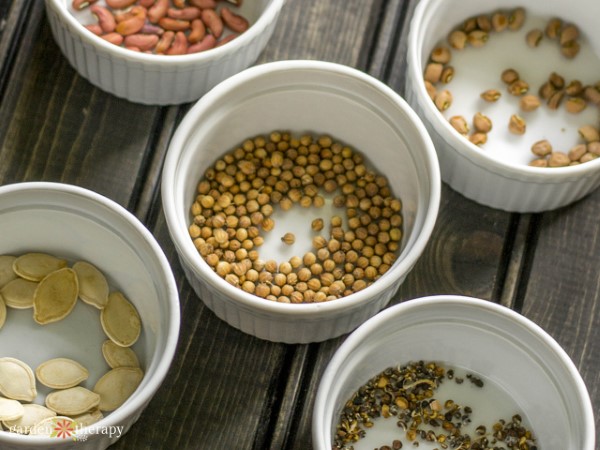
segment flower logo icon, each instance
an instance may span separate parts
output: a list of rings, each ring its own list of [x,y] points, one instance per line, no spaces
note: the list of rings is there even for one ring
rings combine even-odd
[[[51,437],[61,438],[64,439],[71,438],[75,439],[76,428],[73,420],[66,418],[61,418],[54,421],[54,427],[50,436]]]

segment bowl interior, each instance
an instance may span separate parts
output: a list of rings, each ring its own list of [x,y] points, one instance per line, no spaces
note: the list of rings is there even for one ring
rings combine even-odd
[[[558,110],[551,110],[544,105],[533,112],[523,112],[519,106],[519,98],[509,94],[499,76],[505,69],[512,68],[518,71],[522,79],[530,84],[530,93],[535,94],[553,71],[561,74],[567,82],[578,79],[585,84],[597,83],[600,70],[600,30],[591,18],[600,14],[600,3],[591,1],[577,1],[577,5],[556,0],[541,3],[533,0],[514,2],[495,1],[482,3],[474,0],[452,1],[431,0],[423,2],[411,25],[412,40],[409,45],[418,62],[409,69],[418,90],[418,100],[427,115],[427,119],[458,151],[476,154],[479,159],[489,158],[502,164],[528,171],[537,170],[526,166],[534,157],[530,150],[532,143],[547,138],[556,150],[566,152],[580,142],[577,129],[584,124],[597,125],[600,118],[599,108],[589,106],[580,114],[568,114],[562,105]],[[490,14],[498,10],[508,11],[517,7],[525,7],[527,19],[521,30],[491,33],[489,41],[481,48],[468,47],[462,51],[453,50],[450,64],[457,70],[454,78],[446,85],[438,85],[438,89],[449,89],[453,95],[453,105],[443,113],[439,112],[426,94],[422,81],[422,75],[432,49],[441,44],[447,44],[446,36],[466,19],[479,14]],[[528,48],[524,36],[534,28],[544,29],[548,19],[557,17],[577,25],[581,32],[582,50],[576,58],[569,60],[560,55],[558,43],[544,37],[537,48]],[[470,125],[475,112],[482,112],[492,120],[493,127],[484,146],[478,148],[459,136],[447,122],[453,115],[463,115]],[[527,131],[523,136],[511,134],[507,128],[511,114],[519,114],[527,121]],[[488,89],[497,89],[503,94],[496,103],[486,103],[478,95]],[[593,161],[590,165],[585,164],[575,170],[598,168],[599,161]]]
[[[176,242],[193,266],[202,267],[203,263],[186,232],[191,219],[189,211],[195,197],[195,187],[206,169],[220,156],[234,148],[247,138],[277,130],[287,130],[297,136],[304,133],[327,134],[361,152],[377,171],[387,176],[393,191],[403,201],[403,254],[408,253],[414,246],[433,206],[436,187],[437,162],[428,138],[413,112],[399,103],[387,90],[357,73],[332,65],[313,63],[288,63],[281,65],[265,65],[256,67],[222,83],[197,104],[186,117],[173,141],[170,151],[176,154],[177,161],[171,165],[167,162],[166,177],[171,191],[177,229]],[[278,217],[285,221],[278,230],[289,231],[290,227],[297,234],[296,242],[310,243],[310,220],[302,216],[308,214],[299,207],[295,214],[285,214]],[[280,261],[289,256],[280,245],[271,251]],[[275,232],[277,239],[282,235]]]
[[[126,211],[99,196],[80,189],[60,187],[50,183],[25,183],[0,188],[0,219],[3,231],[0,235],[0,253],[17,255],[32,251],[49,253],[67,259],[70,265],[79,260],[88,261],[100,269],[107,278],[111,291],[119,290],[135,305],[141,317],[143,329],[140,338],[133,347],[146,376],[137,391],[142,391],[145,386],[157,386],[153,376],[159,366],[165,366],[165,355],[172,352],[173,333],[177,334],[173,324],[174,292],[168,269],[156,253],[157,249],[140,233],[142,226],[122,216]],[[6,323],[2,330],[3,355],[18,358],[29,364],[32,369],[45,360],[56,357],[67,357],[78,361],[90,371],[90,377],[81,385],[91,389],[101,375],[110,369],[103,358],[100,345],[107,339],[101,327],[99,310],[79,301],[77,306],[69,316],[61,321],[42,326],[33,321],[31,309],[21,310],[8,309]],[[38,383],[38,403],[50,391]],[[135,393],[125,404],[134,401]]]
[[[515,401],[523,415],[528,420],[541,448],[592,449],[594,432],[590,401],[582,381],[572,363],[556,343],[540,329],[522,317],[505,308],[479,300],[438,298],[413,300],[386,310],[358,329],[340,348],[330,363],[324,376],[317,396],[315,418],[324,413],[321,421],[324,425],[322,434],[315,436],[322,448],[328,448],[342,406],[359,387],[372,377],[388,367],[419,360],[434,361],[463,368],[491,381]]]
[[[251,26],[259,19],[264,12],[274,4],[278,0],[257,0],[255,1],[248,1],[242,2],[241,6],[236,7],[229,3],[225,4],[234,12],[241,15],[248,20]],[[57,2],[61,9],[63,9],[79,23],[82,25],[87,25],[97,23],[97,20],[92,13],[89,8],[84,8],[80,10],[72,8],[72,0],[51,0]],[[159,55],[154,55],[161,59],[168,60],[173,58],[172,56],[166,57]],[[105,0],[100,0],[96,2],[97,5],[106,6]],[[225,28],[223,36],[231,34],[230,30]],[[127,54],[132,54],[136,55],[136,52],[127,51]],[[97,42],[105,44],[103,40],[97,39]],[[90,36],[93,34],[86,31]],[[217,10],[222,6],[219,4]],[[108,49],[112,47],[107,45]],[[220,2],[224,7],[223,2]]]

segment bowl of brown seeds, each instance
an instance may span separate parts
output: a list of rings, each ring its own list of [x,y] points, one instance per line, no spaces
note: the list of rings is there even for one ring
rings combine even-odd
[[[595,427],[591,400],[583,380],[572,360],[554,339],[533,322],[508,308],[485,300],[460,296],[445,295],[413,299],[384,310],[355,330],[336,351],[322,376],[315,400],[313,416],[313,447],[317,450],[382,450],[415,448],[488,450],[495,449],[548,450],[595,450]]]
[[[1,449],[57,448],[67,442],[79,448],[103,449],[117,441],[137,419],[165,377],[174,353],[179,331],[179,307],[177,290],[170,267],[161,249],[149,231],[131,214],[114,202],[94,192],[71,185],[43,182],[32,182],[0,186],[0,217],[3,231],[0,237],[0,333],[2,344],[0,352],[0,443]]]
[[[600,104],[600,32],[593,18],[600,14],[600,3],[584,1],[572,3],[555,0],[547,2],[525,1],[492,5],[475,1],[451,1],[427,0],[420,3],[413,16],[408,41],[406,96],[409,102],[424,120],[438,152],[443,180],[467,197],[488,206],[516,212],[537,212],[564,206],[585,196],[600,185]]]
[[[65,56],[78,73],[100,89],[133,102],[154,105],[179,104],[196,100],[217,83],[252,64],[265,47],[273,32],[285,0],[45,0],[47,17],[55,40]]]
[[[261,65],[245,71],[221,83],[195,105],[181,123],[169,147],[162,178],[162,200],[169,229],[187,277],[197,294],[216,315],[242,331],[268,340],[286,342],[308,342],[325,340],[350,331],[386,305],[411,269],[428,241],[437,214],[440,192],[439,175],[435,152],[422,124],[404,100],[386,86],[362,72],[336,64],[317,61],[287,61]]]

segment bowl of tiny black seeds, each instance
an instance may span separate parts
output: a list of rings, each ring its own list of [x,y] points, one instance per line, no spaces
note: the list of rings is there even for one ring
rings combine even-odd
[[[514,212],[540,212],[565,206],[586,196],[600,185],[600,33],[594,18],[600,15],[600,3],[580,0],[571,3],[558,0],[543,2],[531,0],[493,4],[472,0],[464,1],[427,0],[419,3],[412,18],[408,40],[406,89],[406,98],[424,122],[434,142],[440,161],[442,179],[458,192],[483,205]]]
[[[338,64],[316,61],[288,61],[258,65],[221,83],[195,105],[181,122],[168,148],[162,180],[162,200],[169,231],[188,279],[198,296],[217,316],[240,330],[263,339],[281,342],[312,342],[325,340],[348,332],[383,308],[390,300],[422,252],[437,217],[440,195],[439,169],[434,149],[422,123],[405,101],[390,88],[361,71]]]
[[[409,300],[386,309],[370,319],[353,332],[336,351],[322,376],[315,400],[312,425],[313,447],[317,450],[397,450],[417,447],[421,449],[520,450],[595,450],[595,425],[589,393],[574,363],[556,341],[535,323],[511,309],[485,300],[462,296],[444,295]]]

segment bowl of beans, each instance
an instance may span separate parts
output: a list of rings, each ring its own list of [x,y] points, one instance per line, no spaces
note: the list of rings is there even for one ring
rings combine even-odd
[[[600,33],[592,18],[600,13],[600,4],[584,1],[573,4],[557,1],[543,2],[527,1],[489,4],[473,1],[464,2],[428,0],[420,3],[413,14],[408,41],[406,91],[408,100],[425,122],[438,152],[443,180],[463,195],[484,205],[515,212],[537,212],[565,206],[587,195],[600,184],[600,78]]]
[[[224,81],[197,102],[179,126],[169,146],[162,177],[162,200],[169,231],[188,279],[200,299],[221,318],[240,330],[264,339],[282,342],[318,342],[348,332],[388,303],[420,255],[432,231],[439,205],[440,181],[435,152],[420,120],[402,99],[387,86],[360,71],[341,65],[318,61],[287,61],[258,65]]]
[[[0,354],[0,445],[1,449],[62,448],[66,445],[84,449],[105,449],[122,437],[139,417],[165,378],[175,352],[179,330],[179,305],[177,288],[167,259],[153,236],[134,216],[118,204],[95,192],[68,184],[44,182],[28,182],[0,186],[0,214],[3,230],[0,240],[0,333],[3,339]]]
[[[226,0],[46,0],[46,11],[54,38],[68,61],[82,76],[101,89],[119,97],[138,103],[159,105],[184,103],[196,100],[217,83],[252,64],[266,45],[275,27],[284,0],[260,0],[256,1]]]
[[[355,330],[335,352],[322,376],[315,400],[313,416],[313,448],[320,450],[364,449],[394,450],[419,447],[430,449],[538,449],[595,450],[595,428],[592,405],[584,381],[570,357],[550,335],[532,321],[510,309],[489,301],[463,296],[444,295],[412,299],[384,310]]]

